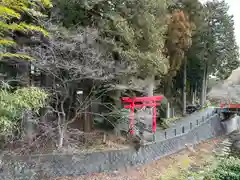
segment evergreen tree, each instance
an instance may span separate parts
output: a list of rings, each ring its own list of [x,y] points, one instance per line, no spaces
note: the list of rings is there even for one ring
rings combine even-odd
[[[175,30],[171,30],[168,33],[169,36],[166,43],[169,51],[170,61],[171,64],[170,68],[170,72],[165,80],[165,93],[168,93],[167,97],[171,97],[171,94],[176,94],[175,92],[170,93],[171,89],[178,92],[179,87],[182,91],[183,99],[183,114],[187,113],[186,112],[186,106],[187,84],[187,73],[188,61],[187,54],[192,45],[192,37],[195,33],[196,29],[196,23],[199,22],[201,13],[201,3],[197,0],[192,1],[188,0],[177,0],[169,9],[173,12],[177,10],[183,13],[186,19],[175,24]],[[180,46],[182,44],[176,41],[176,37],[170,35],[175,34],[182,35],[182,39],[186,42]],[[171,44],[169,44],[169,41],[177,42],[177,43],[179,47],[177,48]],[[184,27],[183,31],[179,31],[183,25]],[[171,62],[178,62],[177,66]],[[175,49],[175,53],[170,49]],[[173,68],[176,71],[172,71]],[[172,78],[175,80],[172,82]],[[174,77],[177,75],[176,79]],[[172,88],[171,86],[172,83]]]
[[[165,35],[167,28],[166,24],[168,15],[168,1],[164,0],[149,0],[151,1],[143,0],[133,0],[121,1],[117,0],[103,1],[91,1],[90,5],[88,0],[79,2],[74,1],[71,3],[66,4],[66,0],[54,0],[57,2],[61,2],[60,11],[59,11],[64,22],[66,22],[64,26],[72,26],[75,24],[82,26],[93,26],[101,32],[101,43],[107,44],[111,51],[115,60],[116,58],[116,63],[127,62],[132,69],[129,75],[146,79],[150,78],[149,81],[154,81],[156,75],[160,77],[168,72],[168,60],[163,53],[164,49]],[[82,9],[82,12],[77,11],[77,9]],[[152,87],[149,92],[153,93]],[[68,7],[65,9],[62,7]],[[68,13],[71,16],[67,16]]]
[[[208,12],[209,27],[211,28],[213,35],[214,48],[211,50],[213,51],[208,53],[213,55],[212,59],[216,59],[213,62],[215,69],[212,69],[211,72],[221,79],[225,79],[231,74],[232,70],[239,66],[239,48],[237,45],[235,37],[233,16],[228,13],[229,9],[228,4],[224,1],[214,1],[206,4]]]
[[[184,71],[184,76],[183,76],[184,80],[183,83],[186,84],[185,78],[184,77],[186,77],[186,64],[185,53],[191,45],[192,41],[191,43],[192,29],[190,24],[189,17],[182,11],[175,11],[172,16],[171,22],[170,23],[168,27],[166,46],[168,50],[169,59],[170,63],[170,69],[168,74],[165,79],[165,95],[169,98],[171,97],[173,93],[171,93],[172,87],[172,78],[175,77],[179,70],[181,69],[181,68],[183,64],[185,68]],[[183,108],[183,114],[185,114],[186,105]],[[185,101],[185,91],[186,89],[183,89],[184,93],[184,103]],[[185,88],[185,84],[184,87]]]
[[[187,54],[188,62],[188,80],[190,84],[190,93],[193,97],[194,92],[201,90],[201,100],[203,104],[206,98],[206,93],[208,78],[209,74],[213,74],[217,76],[221,79],[224,79],[229,76],[229,73],[239,65],[238,54],[238,49],[235,38],[234,29],[233,17],[228,14],[228,5],[223,1],[213,1],[208,3],[202,7],[200,16],[198,16],[198,21],[195,21],[196,27],[195,33],[193,35],[193,41],[192,45]]]
[[[216,75],[220,78],[223,79],[228,77],[233,69],[235,69],[239,64],[238,54],[239,54],[235,39],[233,17],[230,15],[228,13],[229,8],[225,1],[213,1],[207,3],[205,9],[206,16],[205,22],[206,20],[206,27],[203,34],[203,40],[205,47],[203,54],[204,54],[204,58],[202,60],[203,74],[203,78],[201,91],[201,99],[203,105],[206,99],[208,76],[211,74]],[[237,65],[234,68],[233,65]]]

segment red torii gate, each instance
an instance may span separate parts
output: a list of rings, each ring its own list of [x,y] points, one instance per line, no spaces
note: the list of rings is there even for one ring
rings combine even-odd
[[[127,103],[131,103],[128,105],[124,105],[125,110],[126,109],[130,109],[131,110],[130,115],[130,134],[134,134],[134,129],[133,131],[134,125],[134,109],[136,108],[140,108],[150,106],[148,107],[153,107],[153,113],[152,126],[152,130],[155,134],[156,130],[156,117],[157,113],[156,106],[160,105],[161,104],[156,102],[158,101],[162,101],[163,97],[164,96],[152,96],[148,97],[135,97],[131,98],[129,97],[124,97],[120,98],[122,102]],[[143,103],[141,104],[134,104],[136,103]]]
[[[220,108],[227,108],[232,109],[230,108],[235,109],[240,109],[240,104],[220,104]]]

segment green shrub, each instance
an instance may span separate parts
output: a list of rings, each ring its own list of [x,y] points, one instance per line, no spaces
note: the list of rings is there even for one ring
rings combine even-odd
[[[38,112],[40,108],[44,106],[45,102],[45,101],[48,96],[46,92],[39,88],[33,87],[29,87],[27,88],[22,88],[18,89],[14,92],[10,92],[5,89],[1,89],[0,92],[0,133],[7,133],[11,132],[21,119],[23,114],[24,110],[30,110],[36,113]]]
[[[214,180],[226,180],[224,179],[239,180],[240,178],[240,159],[233,157],[228,157],[230,158],[220,160],[217,167],[212,170],[211,175],[211,179]]]

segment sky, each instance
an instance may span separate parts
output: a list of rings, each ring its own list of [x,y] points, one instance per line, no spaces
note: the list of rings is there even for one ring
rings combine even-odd
[[[225,0],[226,4],[227,2],[229,6],[229,14],[233,15],[234,16],[235,30],[235,34],[238,45],[240,46],[240,10],[239,8],[240,4],[240,0]],[[209,0],[199,0],[203,2],[207,2]]]

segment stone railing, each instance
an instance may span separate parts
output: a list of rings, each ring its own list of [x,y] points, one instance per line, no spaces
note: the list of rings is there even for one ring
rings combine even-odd
[[[206,110],[204,116],[202,115],[195,114],[195,118],[193,116],[178,122],[172,127],[163,132],[159,132],[159,138],[157,142],[148,144],[140,148],[138,152],[132,148],[121,150],[117,150],[79,154],[58,154],[38,155],[25,157],[21,156],[5,156],[1,158],[0,179],[3,180],[17,180],[19,179],[38,180],[44,177],[69,176],[76,176],[100,172],[107,172],[124,168],[145,164],[161,158],[161,157],[175,153],[185,148],[187,144],[197,144],[202,141],[211,138],[222,135],[222,127],[219,119],[219,115],[212,110]]]

